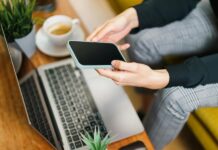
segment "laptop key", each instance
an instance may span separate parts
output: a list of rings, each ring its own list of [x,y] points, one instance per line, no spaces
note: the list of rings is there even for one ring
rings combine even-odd
[[[90,115],[91,116],[88,116],[89,121],[95,120],[94,119],[94,117]]]
[[[86,126],[88,126],[88,121],[83,121],[83,125]]]
[[[64,122],[65,122],[65,118],[63,117],[61,117],[61,121]]]
[[[71,127],[75,127],[74,123],[69,123],[68,126]]]
[[[89,124],[91,124],[91,126],[95,127],[97,124],[95,121],[93,121]]]
[[[77,130],[75,129],[71,129],[70,131],[72,135],[73,135],[77,134]]]
[[[60,103],[61,105],[65,105],[67,103],[65,101],[61,101]]]
[[[66,120],[68,123],[72,122],[73,121],[71,117],[67,117]]]
[[[91,128],[88,126],[86,126],[85,129],[87,132],[91,131]]]
[[[74,144],[72,143],[71,142],[70,147],[71,149],[74,150],[75,148]]]
[[[71,116],[70,115],[70,112],[64,112],[64,116],[67,117]]]
[[[85,135],[85,131],[83,130],[78,131],[81,132],[79,133]]]
[[[73,141],[71,136],[69,136],[67,137],[68,141],[68,142],[72,142]]]
[[[77,125],[77,129],[79,130],[83,128],[82,127],[81,125]]]
[[[83,114],[85,112],[81,109],[79,109],[78,112],[79,114]]]
[[[76,135],[72,137],[74,141],[79,141],[80,139],[78,135]]]
[[[65,130],[66,135],[69,136],[70,134],[69,130]]]
[[[79,141],[77,142],[75,142],[76,149],[77,148],[78,148],[82,147],[82,143]]]
[[[67,106],[63,106],[62,109],[63,111],[67,111],[68,109],[68,107]]]
[[[64,123],[63,124],[64,129],[67,129],[67,125],[68,124]]]

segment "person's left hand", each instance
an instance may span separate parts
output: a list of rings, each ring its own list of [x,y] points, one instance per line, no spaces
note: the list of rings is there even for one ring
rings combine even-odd
[[[99,74],[105,77],[112,79],[116,84],[121,85],[127,85],[131,86],[142,87],[150,89],[159,89],[163,88],[167,86],[169,82],[169,75],[166,69],[160,70],[152,70],[149,66],[141,64],[135,63],[128,63],[116,60],[112,62],[112,67],[113,65],[114,70],[106,69],[99,69],[97,70]]]

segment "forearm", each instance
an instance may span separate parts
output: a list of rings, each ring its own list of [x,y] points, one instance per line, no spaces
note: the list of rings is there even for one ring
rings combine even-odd
[[[196,4],[201,0],[145,0],[143,3],[134,7],[136,10],[138,18],[139,24],[139,28],[138,26],[137,30],[141,30],[145,28],[158,27],[163,26],[174,21],[183,19],[190,11],[196,7]]]

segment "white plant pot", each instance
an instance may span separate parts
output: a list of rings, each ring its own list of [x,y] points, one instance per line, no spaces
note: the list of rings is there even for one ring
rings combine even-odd
[[[24,37],[17,39],[15,39],[15,41],[20,48],[25,54],[28,58],[32,57],[36,50],[35,38],[36,32],[35,25],[32,29],[32,30],[29,34]]]

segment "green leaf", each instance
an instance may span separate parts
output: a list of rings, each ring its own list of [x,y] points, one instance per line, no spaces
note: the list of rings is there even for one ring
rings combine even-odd
[[[12,40],[13,40],[16,38],[22,37],[28,34],[31,30],[33,26],[32,13],[33,13],[36,2],[36,0],[11,0],[11,4],[9,0],[0,0],[0,21],[4,29],[6,34],[6,38],[11,41]]]
[[[109,134],[107,134],[102,140],[101,137],[101,133],[99,129],[100,128],[95,128],[94,132],[93,137],[87,132],[86,131],[85,135],[81,134],[81,137],[83,141],[87,146],[89,149],[90,150],[106,150],[107,146],[110,142],[111,140],[109,136]]]

